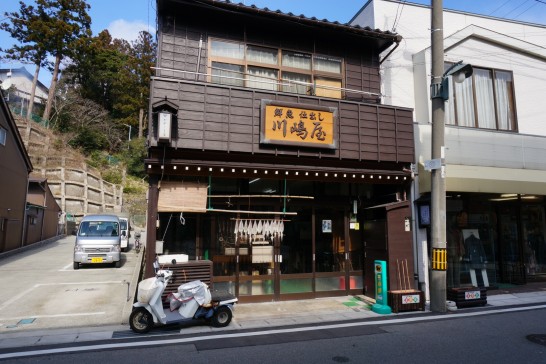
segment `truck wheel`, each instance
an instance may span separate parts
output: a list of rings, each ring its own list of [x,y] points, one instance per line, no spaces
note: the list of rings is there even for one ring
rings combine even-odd
[[[79,268],[79,264],[78,262],[74,262],[73,264],[73,268],[74,270],[78,270]]]
[[[134,332],[139,333],[146,333],[150,331],[154,324],[152,315],[149,311],[142,307],[134,309],[130,315],[129,320],[130,327]]]
[[[120,268],[121,266],[121,260],[115,262],[115,266],[116,268]]]
[[[228,326],[232,319],[232,312],[230,308],[226,306],[222,306],[218,307],[214,314],[212,318],[212,325],[215,327],[224,327]]]

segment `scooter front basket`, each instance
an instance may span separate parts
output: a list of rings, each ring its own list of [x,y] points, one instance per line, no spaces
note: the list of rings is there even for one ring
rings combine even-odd
[[[147,304],[148,303],[149,303],[154,293],[158,286],[157,279],[153,277],[144,280],[139,283],[138,286],[137,298],[138,302]]]

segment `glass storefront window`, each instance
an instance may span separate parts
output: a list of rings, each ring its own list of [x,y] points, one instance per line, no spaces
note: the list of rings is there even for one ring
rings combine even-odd
[[[308,292],[312,292],[312,278],[303,278],[299,279],[281,279],[280,286],[281,294],[299,293]]]
[[[317,277],[316,280],[316,291],[332,291],[336,290],[345,289],[345,281],[344,277]]]
[[[544,215],[544,207],[539,205],[524,205],[522,208],[522,223],[523,229],[524,253],[526,272],[527,276],[533,276],[546,273],[546,243],[545,239],[546,233],[546,229]]]
[[[490,287],[496,284],[497,276],[497,261],[498,257],[496,231],[496,219],[490,203],[486,200],[476,197],[467,201],[458,200],[449,202],[446,231],[447,235],[447,251],[448,255],[447,266],[447,288],[454,288],[474,286],[479,287]]]
[[[215,289],[226,289],[240,296],[274,296],[286,294],[310,294],[317,292],[363,288],[362,270],[364,266],[363,246],[361,232],[346,225],[352,216],[348,216],[352,203],[346,203],[351,193],[365,193],[366,189],[341,183],[326,184],[312,181],[259,178],[211,178],[209,182],[208,211],[204,213],[184,213],[185,224],[181,224],[178,213],[160,213],[159,238],[166,232],[165,245],[170,253],[189,253],[191,259],[204,259],[213,261],[213,280]],[[282,224],[282,234],[272,234],[269,228],[273,222]]]
[[[447,219],[446,223],[448,260],[447,265],[447,288],[455,288],[476,286],[481,287],[509,287],[515,284],[522,284],[537,279],[546,272],[546,221],[544,199],[540,196],[505,194],[454,193],[447,196]]]

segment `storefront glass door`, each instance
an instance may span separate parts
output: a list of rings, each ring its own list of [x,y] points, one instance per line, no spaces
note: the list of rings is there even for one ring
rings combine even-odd
[[[543,206],[537,205],[523,205],[521,214],[522,218],[523,236],[524,247],[523,251],[526,270],[526,274],[529,279],[533,279],[537,276],[546,275],[546,243],[545,238],[546,234],[546,230]]]
[[[315,214],[315,273],[316,292],[342,290],[346,290],[346,266],[345,215],[343,210],[338,210],[331,208],[318,208]]]
[[[313,292],[313,274],[312,227],[312,209],[309,207],[294,207],[290,210],[297,213],[297,215],[286,216],[284,224],[284,236],[279,242],[278,257],[279,262],[278,281],[279,279],[278,291],[280,295],[305,295]]]

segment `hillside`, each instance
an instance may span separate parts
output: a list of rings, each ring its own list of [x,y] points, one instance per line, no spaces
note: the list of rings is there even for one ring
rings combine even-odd
[[[87,213],[109,212],[116,213],[129,213],[136,226],[145,226],[147,182],[127,175],[125,166],[113,158],[107,158],[110,162],[106,165],[98,165],[75,149],[70,147],[62,134],[60,135],[34,122],[28,122],[22,118],[14,115],[21,136],[33,165],[31,176],[46,179],[57,202],[63,211],[77,220]]]

